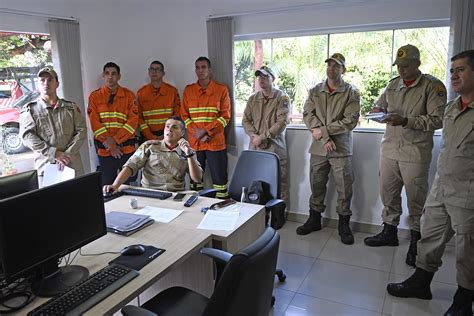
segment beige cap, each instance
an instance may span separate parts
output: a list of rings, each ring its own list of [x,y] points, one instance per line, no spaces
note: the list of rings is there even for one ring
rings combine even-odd
[[[55,70],[51,67],[44,67],[38,72],[37,76],[40,77],[42,74],[47,73],[49,74],[56,79],[57,82],[58,80],[58,76]]]
[[[338,53],[334,53],[332,56],[325,60],[325,63],[329,62],[330,60],[334,61],[338,64],[344,67],[345,69],[345,58],[342,54]]]
[[[259,69],[255,71],[255,76],[262,76],[266,77],[271,76],[274,81],[275,77],[275,76],[273,72],[270,68],[266,66],[263,66]]]
[[[416,60],[420,61],[420,53],[417,47],[409,44],[404,46],[403,46],[398,49],[396,59],[393,64],[394,66],[396,65],[404,67],[405,66],[409,65],[412,61]]]

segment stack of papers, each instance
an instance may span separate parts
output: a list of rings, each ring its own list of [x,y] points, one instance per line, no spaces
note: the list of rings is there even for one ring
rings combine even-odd
[[[150,225],[155,221],[147,215],[141,215],[137,214],[114,211],[106,213],[106,221],[107,231],[128,236],[145,227]]]
[[[375,121],[379,123],[385,123],[385,120],[388,116],[389,115],[383,112],[377,112],[375,113],[370,113],[365,116],[365,118]]]

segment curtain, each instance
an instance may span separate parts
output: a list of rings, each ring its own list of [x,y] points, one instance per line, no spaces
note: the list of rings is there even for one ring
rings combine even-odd
[[[451,0],[450,34],[449,47],[449,58],[465,50],[474,49],[474,0]],[[448,85],[448,100],[455,97],[450,85]],[[449,69],[450,60],[447,64]]]
[[[208,52],[208,56],[212,64],[212,68],[213,78],[220,83],[224,84],[228,87],[231,103],[231,118],[225,130],[226,136],[227,151],[231,154],[235,156],[237,155],[237,150],[235,124],[234,94],[233,75],[233,39],[234,35],[233,22],[233,17],[226,17],[222,18],[211,19],[207,20],[207,30]]]
[[[49,19],[49,26],[51,38],[52,56],[54,68],[58,74],[60,84],[58,93],[65,99],[77,103],[84,117],[86,112],[84,101],[84,95],[82,79],[82,72],[80,54],[80,40],[79,23],[75,21],[70,21],[54,19]],[[91,169],[88,141],[86,141],[80,152],[82,158],[84,169],[87,174]]]

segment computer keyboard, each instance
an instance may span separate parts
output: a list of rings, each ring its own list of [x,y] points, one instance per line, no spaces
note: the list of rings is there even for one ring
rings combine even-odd
[[[147,197],[160,199],[163,200],[168,198],[172,196],[172,193],[168,192],[159,191],[153,190],[148,190],[137,188],[125,188],[120,191],[125,194],[132,195]]]
[[[80,315],[107,297],[134,278],[139,274],[137,271],[117,264],[111,264],[91,275],[87,279],[67,290],[61,294],[52,298],[37,308],[29,312],[27,315]]]
[[[117,198],[123,195],[123,193],[121,192],[117,192],[112,194],[107,194],[103,195],[104,202],[107,202]]]

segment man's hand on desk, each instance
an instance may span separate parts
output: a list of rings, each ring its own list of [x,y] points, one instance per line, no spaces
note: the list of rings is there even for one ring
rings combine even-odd
[[[103,188],[103,194],[105,195],[109,195],[114,194],[118,192],[118,187],[120,186],[110,185],[104,185]]]

